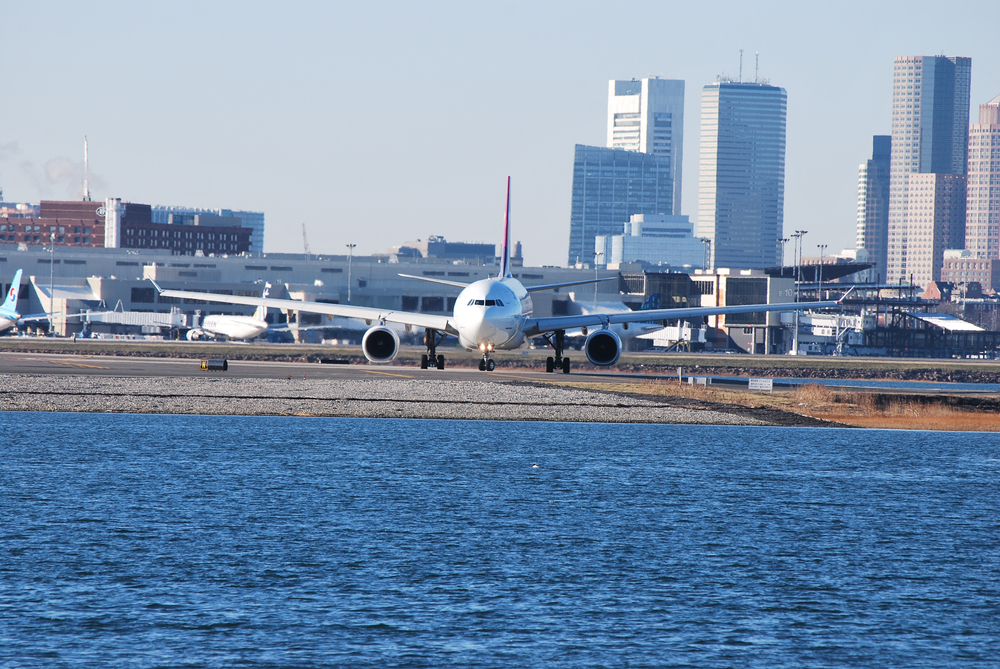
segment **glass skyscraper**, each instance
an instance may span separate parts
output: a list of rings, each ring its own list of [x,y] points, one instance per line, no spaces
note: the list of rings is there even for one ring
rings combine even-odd
[[[887,257],[888,225],[888,212],[890,177],[891,136],[877,135],[873,137],[873,148],[872,159],[860,165],[859,172],[856,248],[867,250],[867,261],[875,264],[872,276],[885,277]]]
[[[787,96],[785,90],[762,81],[740,82],[723,80],[703,87],[702,99],[698,225],[698,236],[711,240],[712,266],[745,269],[764,268],[780,264],[780,243],[783,227],[783,210]]]
[[[962,247],[965,239],[965,222],[964,183],[968,152],[971,58],[939,56],[903,56],[894,59],[887,276],[887,282],[911,281],[921,286],[940,279],[944,250]],[[918,174],[953,175],[949,178],[913,177]]]
[[[673,180],[673,214],[680,215],[681,204],[684,110],[684,80],[659,79],[654,77],[637,80],[610,80],[609,87],[607,131],[607,147],[656,154],[671,161],[670,173]]]
[[[594,261],[595,239],[598,235],[618,235],[633,214],[672,214],[673,182],[671,176],[671,159],[657,155],[619,149],[575,145],[568,261],[571,266],[577,262],[590,263]]]

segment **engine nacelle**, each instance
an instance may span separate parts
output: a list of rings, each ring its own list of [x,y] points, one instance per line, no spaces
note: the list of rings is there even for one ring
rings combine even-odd
[[[611,331],[602,329],[591,332],[585,341],[584,348],[587,358],[592,364],[603,366],[612,365],[618,361],[622,350],[622,344],[618,335]]]
[[[207,334],[199,328],[193,328],[187,331],[186,338],[190,341],[196,341],[208,338]]]
[[[398,336],[392,329],[382,326],[376,326],[369,329],[362,338],[362,350],[368,360],[375,363],[386,363],[392,361],[398,353],[400,344]]]

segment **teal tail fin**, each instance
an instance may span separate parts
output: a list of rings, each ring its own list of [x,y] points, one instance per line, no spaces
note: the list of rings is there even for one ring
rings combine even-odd
[[[10,313],[16,312],[16,307],[20,285],[22,270],[18,269],[15,274],[12,282],[6,296],[5,300],[0,308],[2,311]]]
[[[267,312],[267,307],[264,305],[259,305],[254,314],[254,318],[261,320],[266,320]],[[263,298],[267,298],[271,285],[268,281],[265,285],[262,296]]]

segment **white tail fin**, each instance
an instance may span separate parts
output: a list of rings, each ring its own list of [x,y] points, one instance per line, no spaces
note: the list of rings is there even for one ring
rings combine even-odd
[[[5,313],[15,313],[18,296],[18,292],[20,289],[20,281],[22,273],[22,269],[18,269],[15,274],[5,299],[0,309]]]
[[[508,175],[507,190],[507,195],[504,225],[504,233],[501,252],[500,263],[500,269],[498,278],[501,279],[511,276],[509,254],[509,229],[510,207],[510,178]]]
[[[254,314],[254,318],[261,320],[266,320],[267,312],[267,307],[264,305],[259,305]],[[262,298],[267,298],[271,287],[270,282],[266,283],[262,294]]]

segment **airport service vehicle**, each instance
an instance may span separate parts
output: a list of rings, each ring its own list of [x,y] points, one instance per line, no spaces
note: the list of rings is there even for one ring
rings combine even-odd
[[[205,317],[197,328],[192,328],[186,335],[188,340],[195,340],[207,337],[220,337],[228,339],[248,340],[257,338],[267,330],[269,325],[266,321],[267,306],[261,304],[252,316],[216,315],[210,315]],[[271,283],[266,283],[263,291],[262,298],[267,298],[271,287]]]
[[[399,337],[387,324],[424,328],[427,353],[421,357],[421,368],[434,367],[444,369],[444,356],[437,353],[437,347],[446,336],[456,336],[463,347],[483,355],[478,366],[481,371],[495,370],[494,351],[520,348],[530,338],[542,336],[552,345],[555,354],[547,359],[545,371],[570,373],[570,359],[564,356],[567,330],[583,328],[586,337],[582,348],[588,360],[595,365],[608,366],[618,362],[622,349],[621,338],[610,327],[620,323],[626,330],[631,323],[661,322],[664,327],[669,321],[707,316],[795,310],[800,304],[768,304],[593,313],[577,315],[536,318],[532,316],[531,293],[570,286],[595,283],[595,279],[543,285],[525,286],[511,275],[509,252],[510,226],[510,178],[507,179],[507,199],[499,273],[496,277],[479,280],[469,284],[441,279],[400,274],[404,277],[460,288],[452,316],[417,313],[387,309],[291,300],[220,295],[189,291],[165,290],[153,282],[154,287],[162,296],[235,304],[262,306],[361,319],[370,327],[362,338],[363,353],[371,363],[387,363],[394,359],[399,349]],[[838,301],[808,303],[811,309],[837,307]]]

